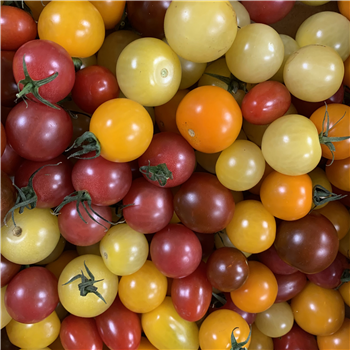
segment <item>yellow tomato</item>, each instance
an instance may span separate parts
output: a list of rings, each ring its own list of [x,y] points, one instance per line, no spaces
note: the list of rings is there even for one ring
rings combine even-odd
[[[45,258],[45,259],[41,261],[36,263],[38,265],[46,265],[58,259],[59,257],[62,253],[65,247],[66,243],[66,241],[63,236],[60,235],[59,241],[58,242],[56,246],[49,256]]]
[[[5,327],[12,319],[12,318],[9,314],[5,306],[4,297],[5,299],[5,294],[7,287],[7,285],[6,285],[1,288],[1,307],[0,311],[1,315],[1,329]]]
[[[350,345],[350,319],[346,317],[343,323],[343,324],[339,330],[333,334],[328,336],[318,336],[317,338],[317,342],[319,350],[339,350],[348,349]]]
[[[110,0],[106,0],[104,1],[90,1],[97,9],[101,15],[103,19],[105,26],[106,30],[114,28],[118,23],[121,19],[124,11],[126,1],[118,0],[120,1]]]
[[[345,303],[349,306],[350,306],[350,281],[345,283],[339,288],[339,291],[342,296]]]
[[[78,256],[78,254],[76,250],[68,250],[63,252],[57,260],[46,265],[46,268],[50,271],[55,275],[58,280],[59,278],[61,273],[67,264]]]

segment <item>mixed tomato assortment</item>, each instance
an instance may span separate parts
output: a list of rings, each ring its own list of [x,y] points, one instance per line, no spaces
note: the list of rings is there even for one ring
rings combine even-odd
[[[1,1],[1,349],[99,350],[154,349],[344,350],[350,347],[350,49],[350,1],[307,1],[50,1]]]

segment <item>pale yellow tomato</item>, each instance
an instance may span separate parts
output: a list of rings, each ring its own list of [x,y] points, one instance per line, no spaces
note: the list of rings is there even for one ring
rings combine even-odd
[[[1,315],[1,329],[5,327],[12,319],[12,318],[9,314],[6,308],[4,299],[7,287],[7,285],[6,285],[1,288],[1,307],[0,311]]]
[[[180,83],[179,90],[186,89],[190,87],[198,81],[201,77],[205,70],[208,64],[204,63],[196,63],[185,59],[180,56],[178,56],[178,57],[180,61],[182,74]]]
[[[52,212],[50,209],[41,209],[35,208],[31,210],[25,209],[23,213],[19,215],[19,209],[15,210],[14,214],[15,226],[11,217],[8,218],[7,225],[1,228],[1,254],[6,258],[15,263],[23,265],[36,263],[48,257],[56,247],[60,237],[57,217]]]
[[[216,60],[226,53],[234,41],[237,33],[237,21],[235,12],[229,1],[196,2],[194,1],[176,1],[171,3],[166,13],[164,21],[164,29],[165,35],[170,46],[178,55],[190,61],[200,63],[204,63]]]
[[[266,130],[270,124],[262,125],[252,124],[243,118],[243,129],[245,132],[249,140],[253,142],[258,146],[261,147],[262,139],[264,134]]]
[[[236,14],[237,18],[237,26],[241,28],[251,23],[250,18],[249,12],[246,9],[238,0],[234,0],[236,1],[230,1],[230,3],[234,10]]]
[[[255,323],[252,326],[251,342],[249,348],[249,350],[273,350],[274,346],[272,338],[267,336],[260,331],[257,327]]]

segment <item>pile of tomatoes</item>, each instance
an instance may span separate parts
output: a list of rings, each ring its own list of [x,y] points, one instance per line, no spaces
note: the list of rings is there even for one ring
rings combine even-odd
[[[350,252],[350,111],[348,107],[350,79],[350,1],[102,1],[44,1],[2,2],[1,13],[1,349],[173,349],[227,349],[324,350],[349,349],[350,339]]]

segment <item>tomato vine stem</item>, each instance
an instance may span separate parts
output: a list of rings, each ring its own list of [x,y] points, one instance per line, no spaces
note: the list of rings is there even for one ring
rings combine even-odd
[[[159,164],[156,166],[152,166],[150,165],[150,161],[148,161],[148,165],[139,167],[139,171],[143,174],[146,175],[147,178],[152,181],[158,181],[159,185],[163,187],[163,185],[164,187],[169,179],[173,180],[173,175],[171,171],[170,171],[165,163]]]

